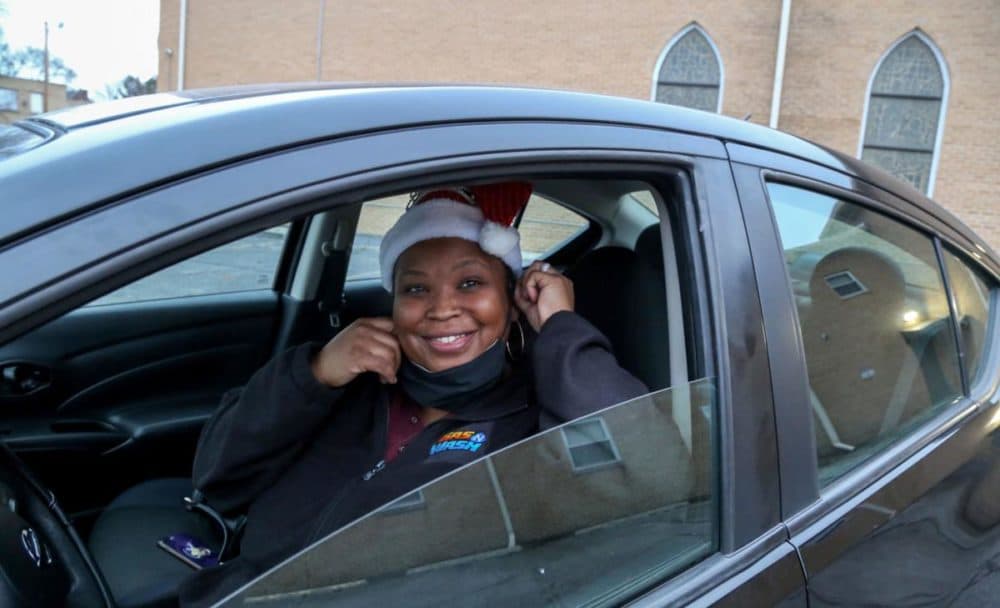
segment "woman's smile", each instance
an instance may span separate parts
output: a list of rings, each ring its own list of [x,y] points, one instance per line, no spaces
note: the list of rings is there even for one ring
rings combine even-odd
[[[431,348],[442,353],[458,353],[465,349],[472,341],[474,331],[454,334],[435,336],[424,336],[429,343]]]

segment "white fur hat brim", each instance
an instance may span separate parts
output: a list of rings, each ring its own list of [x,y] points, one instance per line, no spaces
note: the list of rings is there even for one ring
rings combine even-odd
[[[499,258],[511,269],[516,277],[522,274],[522,257],[519,244],[519,234],[515,228],[507,227],[485,220],[480,209],[472,205],[442,198],[425,201],[407,210],[385,235],[380,244],[379,260],[382,286],[392,294],[394,269],[399,257],[410,247],[420,242],[436,238],[458,238],[476,243],[487,253]]]

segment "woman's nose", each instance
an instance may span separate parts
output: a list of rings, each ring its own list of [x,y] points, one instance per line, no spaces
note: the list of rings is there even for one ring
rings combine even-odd
[[[446,319],[455,316],[459,311],[456,295],[452,289],[440,289],[434,291],[428,311],[428,317],[436,319]]]

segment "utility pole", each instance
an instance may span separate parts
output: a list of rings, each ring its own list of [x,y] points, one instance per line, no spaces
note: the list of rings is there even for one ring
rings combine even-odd
[[[50,80],[49,57],[49,23],[46,19],[44,22],[44,40],[43,65],[44,77],[43,112],[49,111],[49,86]],[[63,29],[63,22],[60,21],[57,25],[57,29]]]
[[[44,82],[43,105],[43,112],[48,112],[49,92],[49,50],[48,46],[49,26],[47,19],[44,23]]]

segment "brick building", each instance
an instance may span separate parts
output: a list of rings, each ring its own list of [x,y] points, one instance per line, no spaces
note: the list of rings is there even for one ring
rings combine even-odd
[[[0,124],[8,124],[44,111],[45,82],[39,80],[10,77],[0,77]],[[87,92],[82,90],[68,92],[65,84],[59,84],[50,82],[48,86],[48,110],[52,111],[70,106],[90,103]]]
[[[995,0],[958,0],[951,2],[888,0],[875,4],[857,1],[787,0],[788,18],[783,29],[782,1],[744,0],[737,11],[732,3],[714,0],[697,3],[639,0],[625,2],[494,0],[413,0],[403,3],[353,3],[330,0],[291,0],[279,3],[256,0],[187,0],[181,50],[181,0],[161,0],[159,79],[164,89],[281,81],[432,81],[522,84],[683,103],[774,126],[882,165],[925,190],[1000,249],[1000,210],[993,198],[1000,185],[1000,117],[990,106],[1000,92],[1000,72],[993,67],[1000,56],[1000,7]],[[784,62],[778,61],[782,31],[786,32]]]

